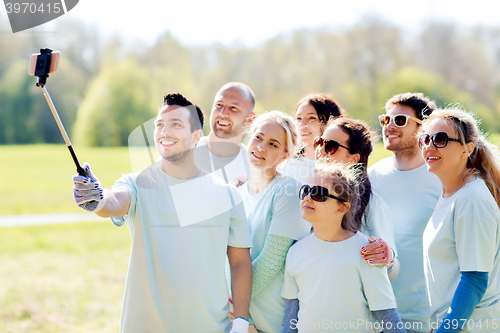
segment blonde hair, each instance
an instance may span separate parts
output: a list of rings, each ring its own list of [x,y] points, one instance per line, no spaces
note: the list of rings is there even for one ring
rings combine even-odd
[[[474,150],[468,159],[465,172],[462,179],[472,174],[484,180],[487,186],[498,205],[500,208],[500,160],[498,147],[492,144],[483,136],[478,127],[478,122],[473,114],[456,108],[444,109],[436,110],[427,118],[423,121],[423,127],[432,121],[438,119],[447,119],[453,122],[458,138],[463,146],[469,143],[474,145]]]
[[[350,208],[344,215],[342,219],[341,226],[343,229],[354,232],[361,230],[361,220],[356,214],[360,200],[359,187],[361,178],[361,171],[357,168],[353,168],[352,165],[338,162],[330,162],[318,161],[314,173],[323,179],[330,179],[333,191],[332,194],[350,204]],[[339,204],[343,204],[341,201]]]
[[[273,110],[264,113],[255,118],[252,124],[250,130],[251,135],[256,131],[258,127],[266,123],[270,122],[274,122],[281,126],[285,130],[286,134],[286,143],[285,148],[289,155],[287,159],[294,155],[297,141],[297,128],[294,119],[286,113],[280,111]]]

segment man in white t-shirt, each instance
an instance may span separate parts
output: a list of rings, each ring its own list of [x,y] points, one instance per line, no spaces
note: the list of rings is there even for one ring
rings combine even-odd
[[[428,172],[418,144],[418,133],[422,119],[436,108],[436,104],[421,93],[405,93],[393,97],[385,104],[386,114],[379,117],[383,130],[384,149],[390,150],[393,156],[382,160],[371,166],[368,171],[372,186],[390,207],[391,211],[396,245],[401,266],[398,278],[392,283],[397,303],[397,309],[409,332],[429,332],[429,317],[423,263],[423,233],[440,195],[442,190],[440,181],[436,176]]]
[[[196,164],[199,168],[208,172],[212,172],[216,170],[221,170],[225,182],[235,184],[239,181],[244,181],[249,175],[249,169],[246,157],[246,148],[241,143],[246,128],[251,125],[255,117],[253,110],[255,103],[255,97],[253,92],[247,85],[237,82],[231,82],[226,84],[219,90],[215,96],[210,118],[211,131],[208,136],[201,138],[199,143],[195,152],[195,160]]]
[[[227,253],[233,278],[232,285],[232,298],[234,305],[234,319],[231,332],[248,332],[248,313],[252,284],[252,264],[249,252],[251,241],[243,205],[235,205],[237,191],[213,175],[202,171],[194,164],[194,149],[202,134],[203,114],[200,108],[178,93],[166,95],[155,122],[154,142],[162,160],[138,173],[123,175],[110,190],[103,190],[87,163],[83,166],[87,176],[73,175],[75,200],[80,207],[103,217],[112,217],[113,223],[119,226],[125,223],[129,229],[131,237],[131,252],[121,317],[120,332],[226,332],[230,331],[228,291],[224,270]]]

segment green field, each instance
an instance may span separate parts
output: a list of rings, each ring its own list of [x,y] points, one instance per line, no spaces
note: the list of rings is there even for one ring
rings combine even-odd
[[[76,173],[76,169],[66,146],[62,145],[28,145],[0,146],[0,154],[2,162],[0,166],[0,173],[2,177],[0,184],[0,215],[82,212],[74,203],[72,189],[72,175]],[[105,187],[110,187],[124,173],[132,172],[128,147],[110,148],[89,148],[74,147],[81,164],[86,161],[90,163],[94,172]]]
[[[97,223],[75,224],[9,228],[0,228],[0,307],[0,332],[5,333],[34,332],[92,332],[109,333],[118,331],[121,306],[130,248],[130,236],[126,227],[119,228],[109,223]]]

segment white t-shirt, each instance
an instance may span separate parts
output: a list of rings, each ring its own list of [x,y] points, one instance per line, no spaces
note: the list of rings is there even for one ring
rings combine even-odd
[[[131,234],[131,251],[121,317],[120,332],[228,332],[230,328],[229,317],[228,290],[225,275],[225,262],[227,246],[240,247],[251,247],[251,242],[242,204],[233,208],[232,203],[239,194],[233,187],[225,184],[215,176],[203,173],[192,179],[179,180],[168,175],[156,164],[138,173],[123,175],[112,188],[125,190],[131,195],[131,203],[125,222]],[[123,225],[123,218],[113,218],[113,222],[118,225]],[[210,207],[205,214],[200,207]]]
[[[398,257],[401,264],[401,269],[397,278],[392,284],[398,307],[398,311],[403,321],[411,330],[430,332],[429,323],[428,304],[423,267],[423,246],[422,239],[424,230],[442,191],[441,181],[436,176],[428,171],[425,164],[412,170],[404,171],[397,170],[394,166],[393,157],[388,157],[372,165],[368,170],[369,178],[373,187],[391,209],[394,228],[395,241],[398,252]]]
[[[471,317],[475,324],[471,322],[466,331],[471,332],[500,332],[500,283],[499,279],[500,267],[500,211],[494,199],[483,180],[479,178],[463,186],[453,196],[446,198],[440,197],[433,214],[424,232],[424,247],[425,275],[429,295],[431,320],[441,322],[446,315],[461,277],[460,271],[473,271],[488,272],[488,286],[486,292],[474,311]],[[497,321],[497,329],[493,329],[493,318]],[[478,323],[479,319],[484,319],[480,329]]]
[[[307,181],[314,171],[315,167],[315,160],[307,158],[303,156],[299,159],[294,158],[296,157],[291,158],[286,164],[282,165],[278,168],[278,171],[285,175],[293,178],[297,180],[301,184],[299,185],[307,184]]]
[[[373,193],[373,189],[369,202],[366,208],[366,224],[367,228],[363,228],[362,232],[368,236],[378,236],[385,240],[394,251],[397,256],[397,251],[394,238],[394,233],[390,208],[378,194]],[[278,169],[282,174],[296,179],[300,185],[306,184],[309,178],[315,170],[315,160],[303,156],[299,159],[293,158],[288,161],[288,163]]]
[[[397,257],[397,249],[395,243],[394,229],[392,221],[391,210],[385,201],[372,189],[369,202],[366,208],[363,220],[363,226],[361,232],[367,236],[372,236],[381,237],[394,251]]]
[[[291,247],[286,260],[285,279],[282,292],[283,298],[299,300],[298,329],[300,333],[315,332],[335,332],[350,331],[376,333],[380,332],[365,321],[375,322],[370,312],[380,310],[396,308],[396,304],[386,267],[368,265],[359,254],[359,249],[369,243],[367,237],[358,231],[354,236],[340,242],[330,242],[324,241],[311,234]]]
[[[301,218],[300,201],[298,197],[299,185],[296,180],[278,173],[268,186],[258,194],[250,195],[248,191],[248,183],[243,184],[239,189],[244,203],[247,219],[250,229],[252,240],[251,256],[254,261],[262,252],[267,235],[271,234],[297,240],[301,239],[309,234],[311,227],[310,223]],[[283,283],[284,268],[267,287],[252,299],[250,307],[250,314],[258,329],[265,332],[280,332],[285,300],[280,295]]]
[[[208,137],[202,137],[195,148],[195,164],[201,169],[208,173],[211,173],[217,170],[222,171],[220,174],[225,182],[229,184],[238,176],[242,176],[248,179],[249,177],[249,166],[246,154],[246,148],[242,143],[239,153],[233,156],[227,157],[219,157],[211,153],[208,148],[207,143]],[[215,143],[219,145],[235,145],[231,143]],[[227,147],[231,149],[235,147]]]

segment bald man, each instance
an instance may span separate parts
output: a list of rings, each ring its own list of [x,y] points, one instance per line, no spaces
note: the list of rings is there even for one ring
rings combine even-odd
[[[255,103],[255,97],[253,92],[247,85],[237,82],[231,82],[226,84],[219,90],[215,96],[210,118],[211,131],[208,136],[201,138],[195,153],[195,160],[198,167],[208,172],[213,172],[228,183],[237,184],[242,178],[248,178],[249,174],[249,169],[246,157],[246,147],[241,143],[245,130],[253,121],[256,115],[253,111]]]

